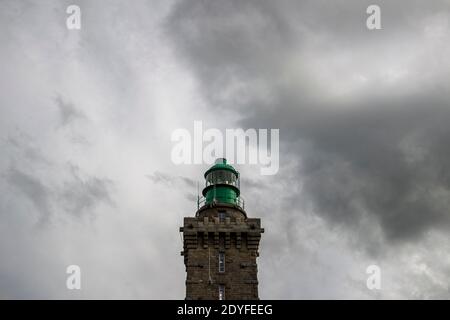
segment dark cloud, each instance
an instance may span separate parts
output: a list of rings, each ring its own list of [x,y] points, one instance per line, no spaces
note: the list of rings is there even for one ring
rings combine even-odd
[[[51,207],[51,192],[48,187],[44,185],[41,181],[33,176],[22,171],[16,168],[12,167],[6,174],[6,179],[8,183],[32,203],[36,209],[39,213],[39,218],[41,222],[48,220],[52,212]]]
[[[290,211],[299,208],[299,203],[331,223],[346,226],[351,230],[359,229],[361,218],[367,214],[375,218],[388,241],[417,240],[429,229],[448,229],[450,220],[449,203],[449,151],[450,130],[446,129],[450,119],[449,96],[446,90],[448,81],[448,68],[437,70],[428,62],[429,56],[417,56],[412,66],[410,79],[393,85],[373,70],[372,85],[345,97],[330,94],[330,87],[339,86],[353,72],[365,74],[371,64],[390,65],[391,61],[400,64],[404,53],[395,51],[403,44],[420,50],[417,35],[435,26],[439,31],[439,11],[448,19],[448,4],[441,0],[426,6],[421,2],[381,1],[384,29],[378,33],[370,33],[365,26],[365,8],[372,3],[361,1],[337,1],[332,3],[321,1],[284,1],[275,3],[266,1],[230,1],[224,2],[185,1],[175,8],[167,25],[167,30],[186,65],[193,70],[202,86],[203,95],[219,113],[232,109],[240,113],[242,127],[265,128],[280,128],[281,146],[281,165],[286,164],[288,159],[301,159],[296,169],[287,178],[294,184],[301,182],[303,186],[301,194],[291,194]],[[323,67],[335,67],[333,59],[342,59],[349,68],[332,70],[323,83],[317,82],[319,69],[310,69],[308,65],[322,58]],[[416,70],[429,73],[427,77],[414,74]],[[435,63],[446,62],[442,58]],[[438,40],[437,47],[444,43]]]
[[[146,177],[156,184],[160,184],[165,186],[171,188],[184,191],[184,198],[193,203],[197,203],[197,195],[194,193],[197,192],[197,182],[187,177],[181,176],[176,176],[158,171],[156,171],[152,174],[146,175]],[[202,187],[202,183],[200,183],[199,186]],[[201,192],[201,189],[198,190]]]
[[[62,97],[58,95],[55,99],[55,102],[58,108],[61,119],[61,121],[62,125],[66,125],[73,121],[77,119],[86,119],[86,116],[71,103],[64,101]]]
[[[450,137],[450,132],[445,124],[450,120],[450,112],[445,105],[434,99],[432,93],[420,99],[416,97],[406,98],[400,105],[384,99],[369,99],[368,110],[338,112],[328,111],[326,115],[318,113],[303,118],[297,125],[291,124],[285,127],[286,131],[291,131],[296,138],[287,142],[302,159],[302,165],[298,172],[304,181],[305,200],[311,200],[316,212],[337,223],[352,225],[364,211],[377,216],[387,237],[391,239],[416,238],[430,228],[447,228],[450,217],[448,210],[449,178],[448,171],[449,167],[445,160],[449,156],[445,141]]]
[[[66,180],[61,188],[45,185],[40,179],[17,168],[13,167],[7,172],[6,179],[10,186],[16,189],[32,203],[39,214],[39,218],[40,222],[48,221],[54,210],[51,208],[63,208],[65,212],[75,216],[81,216],[86,213],[92,213],[95,207],[103,203],[112,206],[114,202],[111,197],[111,191],[115,185],[111,180],[92,176],[81,177],[77,168],[72,166],[70,179]]]
[[[110,179],[91,176],[81,177],[79,167],[71,165],[71,173],[72,179],[65,182],[60,194],[60,198],[66,211],[76,216],[80,216],[87,213],[92,213],[95,207],[101,204],[106,204],[110,206],[114,206],[114,202],[111,196],[111,192],[114,186],[114,182]]]
[[[41,224],[49,221],[55,212],[65,212],[75,216],[81,216],[86,213],[92,213],[95,207],[103,203],[113,207],[114,202],[110,194],[114,188],[114,182],[110,179],[87,175],[78,167],[70,163],[62,168],[62,175],[68,174],[60,186],[55,184],[52,178],[44,180],[40,176],[39,171],[48,169],[57,170],[55,166],[56,164],[49,160],[39,147],[36,140],[24,134],[20,132],[8,137],[5,150],[8,146],[10,167],[3,175],[10,189],[14,190],[31,202],[36,210],[31,210],[38,213],[38,219]]]
[[[160,183],[169,186],[176,186],[181,187],[180,182],[191,188],[193,188],[197,186],[197,182],[187,177],[180,176],[176,176],[162,172],[156,170],[153,174],[149,174],[145,176],[149,179],[154,183]]]
[[[6,140],[6,148],[11,149],[10,157],[11,157],[10,161],[13,162],[18,159],[25,159],[30,162],[41,164],[49,165],[51,164],[47,158],[42,154],[41,150],[37,147],[35,142],[32,137],[20,131],[17,131],[12,134],[10,134]]]

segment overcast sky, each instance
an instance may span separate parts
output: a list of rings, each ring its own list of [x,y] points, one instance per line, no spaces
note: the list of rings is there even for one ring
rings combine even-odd
[[[178,128],[193,130],[194,120],[202,120],[204,128],[280,128],[280,171],[274,176],[262,176],[256,165],[237,165],[248,216],[261,218],[265,229],[260,246],[259,271],[261,299],[399,299],[450,298],[450,62],[450,0],[424,1],[388,0],[202,1],[30,1],[2,0],[0,8],[0,298],[97,298],[184,299],[185,273],[179,229],[184,217],[196,214],[196,185],[209,165],[175,165],[171,160],[171,133]],[[78,264],[82,271],[82,290],[66,289],[66,266]],[[72,3],[81,7],[81,30],[66,29],[66,7]],[[371,4],[380,5],[382,30],[368,30],[366,8]],[[366,268],[373,263],[381,268],[381,290],[368,290]]]

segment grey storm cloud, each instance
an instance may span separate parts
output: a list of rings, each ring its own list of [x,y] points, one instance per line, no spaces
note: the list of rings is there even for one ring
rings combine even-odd
[[[8,173],[6,178],[9,184],[15,188],[20,192],[33,203],[36,208],[40,214],[42,220],[47,220],[51,214],[50,201],[50,190],[37,179],[34,177],[15,168],[11,168]]]
[[[382,30],[369,31],[366,27],[366,7],[374,2],[363,0],[270,0],[77,1],[82,13],[81,30],[66,29],[66,9],[73,1],[0,1],[0,64],[0,249],[0,298],[127,298],[184,298],[185,274],[178,231],[184,217],[195,215],[197,180],[202,188],[207,165],[174,165],[170,160],[172,131],[176,128],[192,128],[193,120],[202,120],[207,127],[230,128],[280,128],[280,170],[275,176],[259,176],[251,165],[235,165],[241,174],[241,191],[249,217],[261,217],[264,229],[257,272],[261,299],[332,299],[449,298],[450,259],[449,214],[450,66],[450,5],[448,1],[376,0],[381,9]],[[70,264],[79,264],[83,271],[83,289],[77,292],[65,288],[65,269]],[[367,290],[365,268],[374,263],[382,268],[382,291]]]
[[[10,186],[21,194],[34,205],[39,213],[39,219],[41,223],[48,222],[57,208],[59,213],[66,212],[74,216],[81,216],[86,213],[92,212],[93,208],[103,203],[113,207],[114,203],[111,194],[114,184],[111,180],[93,176],[81,178],[76,167],[70,165],[71,179],[64,181],[63,186],[48,186],[38,178],[15,167],[10,168],[6,176],[6,180]]]
[[[156,170],[153,174],[146,175],[147,178],[156,184],[163,185],[172,189],[179,190],[189,190],[189,192],[184,192],[184,198],[194,203],[197,201],[197,196],[193,192],[197,187],[197,183],[192,179],[187,177],[181,176],[175,176],[168,173],[161,172]]]
[[[114,182],[107,178],[100,178],[95,176],[81,177],[80,176],[78,167],[71,165],[71,170],[72,176],[70,180],[65,182],[59,197],[62,201],[63,205],[69,213],[78,216],[91,212],[94,207],[100,204],[105,204],[109,206],[114,206],[114,202],[111,195],[114,188]]]
[[[158,171],[156,171],[152,174],[150,174],[146,175],[146,177],[155,183],[161,183],[165,184],[169,186],[180,186],[180,182],[181,182],[189,187],[193,188],[196,187],[196,182],[193,180],[187,177],[179,176],[174,176],[170,174]]]
[[[71,103],[66,102],[62,97],[58,95],[55,99],[55,102],[57,106],[60,113],[62,125],[66,125],[72,121],[76,120],[77,119],[86,119],[86,116]]]
[[[236,111],[241,115],[240,124],[246,128],[280,128],[282,162],[287,159],[302,159],[289,179],[302,181],[302,204],[333,224],[339,224],[352,229],[359,227],[359,219],[366,214],[375,217],[387,241],[417,240],[429,229],[449,230],[450,171],[448,142],[450,138],[449,67],[445,58],[431,54],[417,57],[407,80],[393,87],[386,86],[377,74],[367,80],[371,64],[406,57],[408,52],[383,54],[389,45],[399,49],[404,46],[420,51],[421,32],[428,30],[437,38],[436,49],[448,52],[448,35],[439,39],[440,26],[448,26],[449,4],[445,0],[432,3],[396,1],[380,1],[383,29],[371,33],[365,26],[367,1],[276,1],[230,1],[224,2],[185,1],[176,6],[167,25],[168,32],[178,50],[203,85],[203,93],[213,106]],[[354,95],[327,97],[331,86],[338,85],[356,72],[372,85],[358,89]],[[310,63],[323,68],[334,67],[334,58],[340,55],[344,61],[330,80],[317,84],[316,70],[310,71]],[[298,208],[298,195],[294,194],[289,209]],[[417,84],[417,90],[411,90],[410,84]]]
[[[59,169],[53,161],[46,156],[40,149],[34,138],[19,131],[8,137],[4,150],[8,150],[8,157],[4,158],[9,163],[9,167],[2,175],[11,191],[29,201],[37,211],[39,223],[49,223],[57,215],[63,213],[80,217],[92,211],[97,206],[103,204],[114,206],[112,195],[114,191],[114,182],[110,179],[87,174],[79,167],[69,162],[63,165],[61,169],[64,176],[61,182],[56,183],[38,174],[38,168],[52,169],[55,173]]]

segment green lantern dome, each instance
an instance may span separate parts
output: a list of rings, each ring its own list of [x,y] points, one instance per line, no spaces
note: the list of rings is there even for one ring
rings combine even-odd
[[[211,168],[206,171],[204,175],[206,183],[202,193],[205,198],[205,203],[206,205],[214,203],[219,204],[221,203],[241,206],[240,195],[240,181],[239,172],[234,169],[231,165],[227,164],[226,158],[219,158]]]

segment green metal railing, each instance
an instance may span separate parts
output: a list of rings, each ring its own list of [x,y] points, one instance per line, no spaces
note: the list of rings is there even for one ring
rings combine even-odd
[[[197,203],[197,210],[204,206],[206,203],[206,198],[203,196],[198,196]],[[245,209],[245,200],[241,197],[237,197],[235,202],[234,204],[239,207],[243,209]],[[214,203],[218,203],[214,199],[213,201]]]

